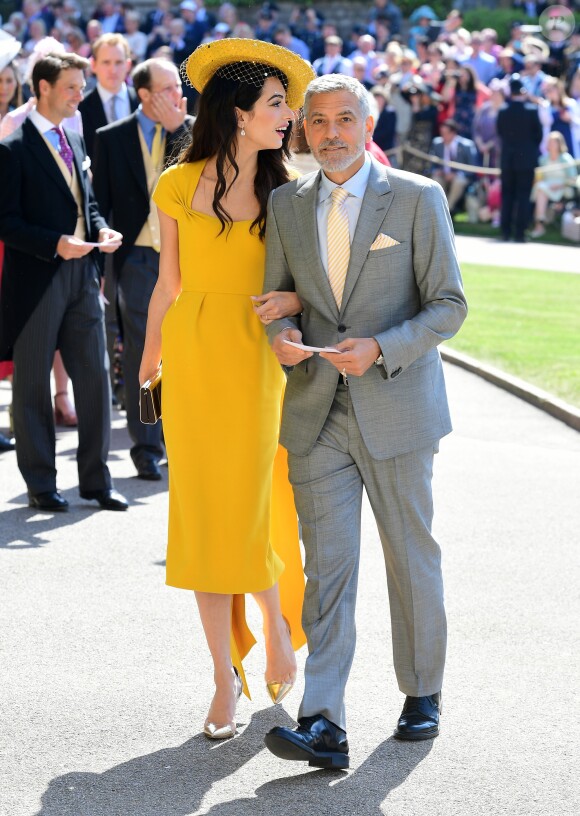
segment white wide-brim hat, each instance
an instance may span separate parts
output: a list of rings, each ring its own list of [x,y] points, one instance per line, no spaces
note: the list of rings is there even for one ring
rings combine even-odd
[[[0,29],[0,71],[3,71],[13,60],[17,56],[21,49],[21,44],[17,39],[6,32]]]

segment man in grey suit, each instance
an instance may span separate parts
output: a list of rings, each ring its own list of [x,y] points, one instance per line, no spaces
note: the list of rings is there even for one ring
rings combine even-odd
[[[395,668],[398,684],[406,699],[394,736],[404,740],[430,739],[439,733],[440,699],[446,647],[446,628],[439,546],[432,536],[432,461],[440,440],[451,428],[438,343],[455,335],[465,318],[466,308],[448,208],[441,187],[427,178],[381,166],[365,153],[365,140],[373,131],[366,90],[356,80],[335,74],[312,81],[305,96],[305,127],[308,144],[322,169],[274,190],[268,212],[266,290],[295,290],[304,306],[300,317],[273,320],[266,330],[280,363],[289,369],[280,439],[289,452],[290,478],[302,527],[307,581],[303,620],[309,651],[305,669],[305,689],[296,729],[276,727],[266,735],[266,745],[275,755],[321,767],[349,767],[344,695],[355,647],[355,609],[359,561],[362,490],[366,489],[378,527],[386,562]],[[336,349],[321,353],[289,345],[286,341]]]

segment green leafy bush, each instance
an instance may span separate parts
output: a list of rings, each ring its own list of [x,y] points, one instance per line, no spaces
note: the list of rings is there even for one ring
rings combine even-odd
[[[501,44],[507,44],[510,39],[510,32],[513,22],[519,21],[527,25],[532,24],[537,24],[537,18],[529,18],[524,15],[521,10],[513,9],[492,9],[482,7],[465,12],[463,24],[466,29],[471,32],[475,30],[479,31],[483,28],[491,28],[496,30],[498,34],[498,42]]]

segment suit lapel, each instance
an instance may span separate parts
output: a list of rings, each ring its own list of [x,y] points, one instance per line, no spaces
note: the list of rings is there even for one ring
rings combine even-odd
[[[65,130],[66,135],[73,152],[73,160],[76,171],[79,188],[82,194],[83,212],[87,234],[90,234],[90,224],[88,208],[88,190],[84,172],[82,167],[84,162],[87,157],[80,140],[75,134],[73,135]]]
[[[136,114],[132,114],[123,124],[118,130],[119,139],[118,142],[125,154],[127,162],[140,186],[145,197],[149,198],[146,176],[138,130],[138,119]]]
[[[23,124],[23,133],[26,137],[26,145],[28,149],[32,160],[41,167],[44,172],[49,176],[52,182],[58,186],[58,188],[74,202],[74,198],[70,189],[65,180],[61,171],[56,162],[45,141],[34,124],[27,119]]]
[[[304,183],[293,197],[294,212],[297,224],[297,237],[305,250],[307,266],[313,281],[318,287],[331,311],[334,318],[338,318],[338,310],[337,305],[320,258],[317,219],[317,202],[320,174],[320,170]]]
[[[66,130],[64,130],[65,134],[73,152],[73,160],[76,170],[79,185],[84,193],[85,186],[84,182],[82,165],[86,157],[79,142]]]
[[[95,130],[108,124],[108,120],[106,114],[103,103],[97,88],[95,88],[91,95],[91,98],[89,103],[92,107],[94,122],[94,128]]]
[[[340,312],[344,313],[345,308],[369,253],[370,247],[377,236],[379,229],[385,218],[394,198],[388,179],[387,174],[382,166],[373,160],[368,182],[351,247],[351,252]]]

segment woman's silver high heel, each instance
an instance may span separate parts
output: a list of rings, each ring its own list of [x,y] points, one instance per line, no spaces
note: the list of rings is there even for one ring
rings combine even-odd
[[[219,725],[215,723],[206,721],[203,729],[204,733],[208,738],[216,740],[226,739],[234,737],[237,729],[236,722],[232,721],[223,725]],[[242,682],[237,669],[233,666],[234,676],[234,686],[236,698],[236,704],[242,693]]]

